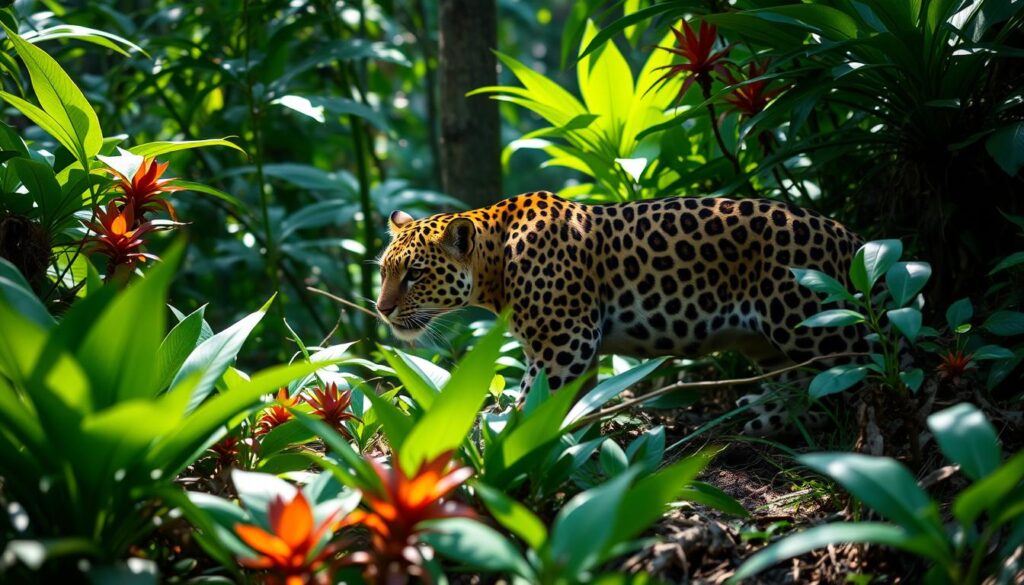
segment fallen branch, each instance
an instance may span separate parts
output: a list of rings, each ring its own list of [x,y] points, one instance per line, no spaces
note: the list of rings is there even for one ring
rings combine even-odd
[[[821,361],[850,357],[859,357],[869,355],[863,352],[848,352],[815,357],[803,362],[747,378],[692,382],[678,382],[600,410],[579,419],[571,427],[575,429],[599,420],[666,394],[682,390],[705,389],[717,388],[734,385],[750,384],[770,379],[784,373],[800,369]]]

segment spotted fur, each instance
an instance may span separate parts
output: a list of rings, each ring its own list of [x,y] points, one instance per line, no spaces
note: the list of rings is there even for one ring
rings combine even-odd
[[[813,356],[847,351],[854,345],[856,331],[798,327],[801,320],[822,310],[819,295],[797,285],[788,267],[804,267],[822,271],[849,286],[847,270],[862,239],[837,222],[811,211],[769,200],[679,197],[617,204],[587,205],[567,201],[545,191],[512,197],[487,208],[414,220],[400,211],[391,217],[392,240],[381,259],[382,288],[377,308],[399,337],[413,340],[436,315],[471,304],[496,312],[511,309],[511,332],[521,341],[530,365],[522,383],[525,391],[542,367],[547,373],[553,390],[590,370],[599,354],[612,353],[643,357],[664,355],[695,357],[717,350],[737,349],[765,368],[806,360]]]

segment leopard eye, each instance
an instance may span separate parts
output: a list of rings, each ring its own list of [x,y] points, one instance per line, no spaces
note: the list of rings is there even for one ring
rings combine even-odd
[[[406,272],[405,279],[406,281],[411,282],[418,280],[424,273],[424,269],[410,267]]]

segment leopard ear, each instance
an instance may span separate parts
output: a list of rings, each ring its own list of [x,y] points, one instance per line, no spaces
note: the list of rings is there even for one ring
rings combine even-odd
[[[389,219],[390,228],[395,233],[405,226],[414,221],[414,218],[408,214],[400,210],[396,210],[390,214]]]
[[[462,217],[451,220],[445,228],[444,234],[441,239],[441,243],[448,253],[454,257],[459,259],[464,258],[469,255],[473,248],[476,233],[476,229],[472,221],[467,218]]]

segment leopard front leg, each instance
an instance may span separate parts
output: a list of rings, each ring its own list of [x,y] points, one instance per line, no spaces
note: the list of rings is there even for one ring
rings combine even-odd
[[[552,393],[594,369],[597,363],[597,349],[600,343],[600,331],[595,328],[581,329],[577,331],[570,329],[555,333],[535,333],[535,337],[528,339],[521,338],[527,359],[527,369],[521,383],[520,401],[524,400],[542,369],[545,373]],[[513,325],[513,333],[518,335]]]

